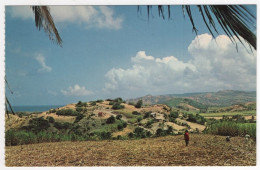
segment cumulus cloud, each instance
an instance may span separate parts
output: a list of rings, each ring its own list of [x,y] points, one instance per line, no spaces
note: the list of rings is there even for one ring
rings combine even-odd
[[[73,86],[75,87],[70,86],[67,90],[61,90],[61,92],[63,95],[70,96],[85,96],[93,94],[93,92],[89,90],[86,89],[85,86],[80,87],[77,83],[76,85]]]
[[[121,16],[115,16],[114,11],[111,7],[103,6],[50,6],[50,8],[51,14],[56,24],[57,23],[62,23],[77,24],[82,25],[87,28],[95,27],[100,28],[113,29],[117,30],[121,28],[122,27],[123,17]],[[33,13],[30,7],[28,6],[12,6],[14,7],[10,7],[9,14],[10,12],[11,17],[25,19],[33,19]]]
[[[41,65],[41,68],[37,70],[39,71],[37,72],[51,72],[52,70],[52,68],[51,67],[46,65],[45,58],[42,54],[37,54],[37,56],[35,58],[37,62]]]
[[[192,58],[186,62],[180,60],[174,56],[168,56],[161,58],[157,58],[146,54],[145,51],[140,51],[131,59],[132,65],[129,69],[117,68],[113,68],[107,72],[105,76],[107,79],[103,90],[108,93],[112,94],[116,92],[123,96],[134,97],[152,93],[154,94],[177,93],[193,92],[214,91],[226,89],[243,90],[256,90],[256,50],[252,53],[248,52],[241,44],[238,44],[238,53],[234,45],[226,35],[221,35],[213,39],[211,35],[207,34],[203,34],[196,37],[187,48]]]

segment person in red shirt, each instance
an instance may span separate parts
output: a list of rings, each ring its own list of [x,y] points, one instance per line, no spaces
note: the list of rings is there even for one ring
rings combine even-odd
[[[188,130],[186,130],[184,135],[184,139],[186,144],[187,147],[189,143],[189,135]]]

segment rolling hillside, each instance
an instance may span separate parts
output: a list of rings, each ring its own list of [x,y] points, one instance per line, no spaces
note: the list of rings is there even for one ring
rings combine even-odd
[[[175,107],[179,105],[180,103],[184,103],[189,104],[197,108],[202,108],[210,106],[228,106],[236,104],[251,102],[255,102],[256,100],[256,92],[235,91],[233,90],[226,90],[222,91],[214,92],[202,93],[198,93],[176,94],[172,94],[155,96],[149,95],[142,97],[134,99],[130,99],[126,101],[129,102],[136,102],[139,100],[143,100],[144,104],[166,104],[172,107],[175,106]]]

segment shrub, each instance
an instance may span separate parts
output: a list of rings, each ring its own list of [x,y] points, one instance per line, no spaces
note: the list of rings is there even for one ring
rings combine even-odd
[[[102,103],[104,101],[100,99],[95,102],[99,103]]]
[[[115,117],[114,116],[110,116],[106,121],[107,124],[113,124],[115,121]]]
[[[117,129],[121,131],[121,130],[125,129],[124,128],[122,124],[118,124]]]
[[[150,121],[149,119],[145,125],[146,128],[151,128],[153,123],[154,123],[154,119],[151,119]]]
[[[139,100],[135,106],[137,108],[141,108],[143,104],[143,101],[141,100]]]
[[[159,127],[156,131],[156,136],[162,136],[163,134],[163,130],[160,128]]]
[[[142,117],[138,117],[137,120],[139,123],[142,119]]]
[[[76,107],[76,111],[79,112],[81,112],[85,109],[82,107]]]
[[[31,131],[37,133],[41,131],[46,130],[50,127],[49,121],[44,119],[44,118],[42,117],[38,118],[34,118],[29,121],[29,125],[23,128],[29,131]]]
[[[81,119],[85,117],[83,114],[79,114],[79,116],[78,114],[74,122],[75,123],[79,122]]]
[[[50,108],[49,113],[55,113],[56,111],[56,109],[51,109]]]
[[[60,109],[62,110],[58,110],[56,113],[56,115],[71,116],[77,116],[79,113],[76,111],[72,109]]]
[[[100,136],[102,140],[103,139],[110,139],[112,135],[111,136],[111,132],[101,132]]]
[[[134,136],[134,135],[131,131],[129,134],[128,132],[128,137],[131,138],[135,137]]]
[[[137,115],[141,115],[141,113],[136,111],[133,111],[132,114]]]
[[[179,113],[176,111],[171,111],[169,117],[174,118],[178,118],[179,117]]]
[[[54,123],[55,121],[56,120],[52,117],[47,117],[47,118],[49,122],[50,123]]]
[[[125,108],[124,107],[124,106],[117,102],[113,104],[112,109],[117,110]]]
[[[96,101],[92,101],[90,104],[91,106],[95,106],[96,105]]]
[[[149,118],[150,117],[152,112],[150,110],[149,112],[145,112],[144,117],[143,115],[144,120],[145,118]]]
[[[171,126],[167,126],[168,128],[166,131],[167,134],[171,134],[173,131],[173,127]]]
[[[117,115],[116,118],[117,120],[121,120],[122,116],[123,115]]]

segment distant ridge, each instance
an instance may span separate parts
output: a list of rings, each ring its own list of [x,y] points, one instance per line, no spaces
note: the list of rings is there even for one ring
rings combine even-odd
[[[141,97],[133,99],[129,99],[125,101],[130,102],[136,103],[139,100],[143,100],[144,105],[145,104],[166,104],[170,106],[175,106],[180,104],[181,103],[188,103],[188,104],[192,103],[196,105],[207,106],[230,106],[230,105],[256,101],[256,91],[248,91],[228,90],[220,90],[222,91],[212,92],[198,92],[194,93],[174,94],[169,94],[153,96],[152,95],[148,95]]]

